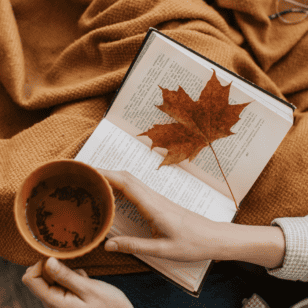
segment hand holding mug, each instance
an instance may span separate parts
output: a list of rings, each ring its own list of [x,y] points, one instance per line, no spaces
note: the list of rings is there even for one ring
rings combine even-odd
[[[45,267],[47,273],[50,278],[58,284],[55,286],[51,286],[42,278],[43,265],[44,261],[43,259],[31,267],[28,268],[22,279],[22,281],[36,297],[41,300],[45,308],[102,308],[106,307],[125,308],[132,308],[133,306],[123,292],[112,285],[105,282],[89,278],[86,272],[82,269],[72,270],[56,259],[52,257],[47,260]]]

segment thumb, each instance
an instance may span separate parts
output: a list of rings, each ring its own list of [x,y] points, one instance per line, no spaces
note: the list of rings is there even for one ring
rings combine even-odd
[[[105,242],[105,251],[115,251],[125,253],[136,254],[140,254],[153,256],[163,258],[168,256],[168,251],[170,250],[170,246],[168,249],[168,244],[165,239],[150,239],[134,237],[124,236],[119,237],[115,237]]]

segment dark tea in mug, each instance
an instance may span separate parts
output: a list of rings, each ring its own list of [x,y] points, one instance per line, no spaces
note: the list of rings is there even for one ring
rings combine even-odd
[[[94,191],[95,187],[89,183],[86,186],[83,179],[73,174],[68,174],[64,177],[54,176],[41,181],[32,190],[27,200],[26,207],[26,214],[27,224],[34,238],[47,248],[59,251],[69,251],[78,249],[89,244],[96,236],[102,223],[102,210],[104,205],[102,201],[93,197],[98,194]]]

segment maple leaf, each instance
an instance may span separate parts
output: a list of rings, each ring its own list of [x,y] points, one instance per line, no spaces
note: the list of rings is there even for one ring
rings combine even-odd
[[[221,85],[216,76],[215,70],[213,70],[213,75],[202,91],[198,101],[194,102],[181,86],[177,91],[170,91],[159,86],[162,91],[163,97],[163,105],[155,106],[159,109],[175,119],[178,123],[155,125],[146,132],[142,133],[136,136],[148,136],[153,142],[151,148],[158,147],[167,148],[168,154],[158,168],[164,165],[176,164],[188,158],[191,162],[203,148],[210,145],[219,164],[217,157],[211,145],[212,142],[218,139],[227,137],[234,134],[230,130],[233,125],[239,120],[239,115],[242,111],[250,102],[238,105],[229,105],[228,101],[231,84],[224,86]]]

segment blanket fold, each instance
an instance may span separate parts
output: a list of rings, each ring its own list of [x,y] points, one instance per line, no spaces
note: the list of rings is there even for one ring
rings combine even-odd
[[[306,112],[308,104],[308,60],[306,56],[308,49],[308,20],[296,25],[284,25],[279,19],[270,21],[267,16],[275,12],[275,1],[261,0],[217,0],[212,6],[201,0],[180,1],[176,0],[95,0],[91,1],[79,0],[1,0],[0,5],[0,204],[1,209],[0,224],[0,255],[11,262],[27,266],[34,264],[43,257],[31,248],[20,235],[14,222],[13,207],[15,192],[25,177],[38,166],[51,160],[67,158],[73,159],[101,120],[114,94],[139,48],[149,27],[153,27],[278,96],[288,100],[296,106],[294,125],[246,197],[236,219],[236,224],[269,225],[273,218],[303,216],[308,214],[306,184],[308,180],[307,166],[308,162],[308,139],[304,136],[307,132],[308,118]],[[104,250],[104,242],[84,257],[63,261],[71,269],[84,268],[90,276],[131,273],[150,271],[149,267],[133,256]]]

